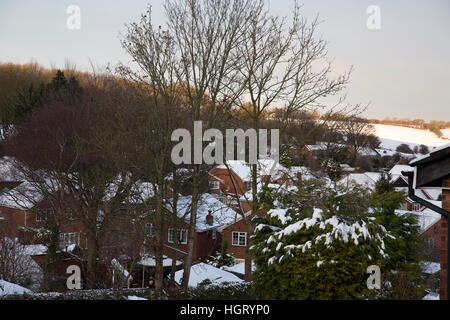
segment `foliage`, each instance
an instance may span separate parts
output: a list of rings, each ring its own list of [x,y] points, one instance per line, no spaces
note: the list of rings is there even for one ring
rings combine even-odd
[[[411,154],[415,153],[413,151],[408,144],[399,144],[401,145],[397,146],[396,151],[402,153],[406,153]]]
[[[234,263],[234,254],[229,254],[228,251],[228,247],[229,245],[227,240],[225,239],[222,244],[222,248],[221,252],[216,254],[215,256],[211,256],[209,259],[208,263],[218,268],[225,266],[232,266]]]
[[[411,299],[419,297],[423,292],[424,278],[419,264],[422,259],[421,255],[423,242],[419,239],[419,229],[416,216],[409,214],[401,214],[396,211],[405,197],[404,192],[395,191],[394,185],[392,184],[390,175],[383,175],[380,180],[376,183],[375,191],[371,194],[371,205],[377,222],[389,231],[394,238],[388,238],[386,241],[386,251],[388,257],[385,269],[393,271],[387,273],[386,280],[392,285],[386,291],[385,295],[393,299]]]
[[[252,283],[234,283],[212,284],[205,283],[194,288],[189,288],[188,292],[184,294],[177,295],[169,298],[177,300],[179,299],[186,300],[186,299],[193,300],[255,300],[256,298],[253,288]]]
[[[255,218],[256,225],[253,250],[257,267],[254,277],[254,285],[257,296],[263,299],[356,299],[364,297],[367,293],[366,280],[366,271],[368,266],[373,264],[382,265],[387,257],[384,251],[384,240],[388,235],[385,229],[377,224],[362,200],[365,194],[356,188],[347,195],[332,189],[322,188],[322,200],[313,207],[302,201],[295,201],[288,203],[278,198],[280,206],[269,212],[266,216]]]

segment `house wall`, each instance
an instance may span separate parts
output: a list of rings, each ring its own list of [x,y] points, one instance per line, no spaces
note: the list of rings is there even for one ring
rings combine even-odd
[[[441,266],[440,277],[440,300],[447,300],[448,289],[447,286],[447,274],[448,262],[447,258],[448,238],[448,218],[442,216],[440,223],[441,234],[440,249],[440,262]],[[450,213],[450,189],[443,189],[442,194],[442,207]],[[443,179],[442,186],[444,188],[450,188],[450,174]]]
[[[229,251],[230,255],[232,253],[236,259],[245,259],[245,251],[246,247],[244,246],[237,246],[232,244],[232,233],[235,232],[247,232],[247,229],[245,225],[244,220],[240,220],[224,229],[223,228],[222,235],[222,241],[227,240],[229,245]],[[247,236],[247,240],[248,242],[248,238]]]
[[[247,191],[245,181],[242,181],[240,177],[232,171],[230,177],[230,172],[226,169],[219,169],[215,168],[210,171],[210,174],[224,181],[220,181],[220,189],[216,190],[211,190],[211,193],[217,194],[221,191],[225,193],[236,193],[235,191],[239,194],[243,194]],[[209,176],[207,181],[218,181],[213,176]],[[232,181],[231,176],[233,176],[237,191],[235,188]]]
[[[429,245],[428,249],[433,250],[429,252],[432,253],[432,256],[437,258],[440,257],[440,253],[441,231],[441,220],[439,220],[419,236],[421,237],[431,241],[430,245]]]
[[[204,232],[196,232],[194,236],[194,254],[193,259],[194,261],[203,260],[214,254],[216,251],[220,251],[221,245],[221,235],[216,231],[216,239],[212,239],[212,231],[206,231]],[[163,254],[172,259],[183,260],[187,254],[188,249],[188,245],[180,242],[177,247],[174,243],[170,243],[168,238],[169,230],[174,226],[167,220],[163,228]],[[189,238],[189,224],[184,221],[181,218],[176,225],[179,230],[183,229],[187,230],[187,238]],[[143,223],[152,223],[152,218],[147,218]]]

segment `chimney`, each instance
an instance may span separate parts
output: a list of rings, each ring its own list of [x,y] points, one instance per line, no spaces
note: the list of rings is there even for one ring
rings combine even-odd
[[[213,211],[209,210],[207,215],[206,218],[206,223],[209,225],[213,225],[214,218],[213,217],[212,212]]]

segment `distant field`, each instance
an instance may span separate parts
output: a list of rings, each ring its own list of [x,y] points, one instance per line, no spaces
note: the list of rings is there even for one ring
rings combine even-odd
[[[447,139],[450,139],[450,128],[448,129],[441,130],[442,134],[443,132],[443,137]]]
[[[382,147],[387,149],[394,150],[396,149],[398,145],[404,143],[408,144],[412,148],[417,145],[418,146],[422,144],[426,145],[430,147],[438,147],[450,143],[450,140],[439,138],[433,133],[430,131],[406,127],[387,125],[378,124],[374,124],[376,132],[375,134],[379,137],[382,143]],[[450,138],[450,129],[443,130],[444,135]]]

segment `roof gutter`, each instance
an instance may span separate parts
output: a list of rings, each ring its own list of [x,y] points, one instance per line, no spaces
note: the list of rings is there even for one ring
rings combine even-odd
[[[408,197],[414,201],[421,204],[426,207],[446,217],[450,216],[450,213],[444,209],[433,204],[424,199],[417,196],[415,194],[413,186],[414,174],[414,172],[410,171],[402,171],[402,175],[408,177]]]

